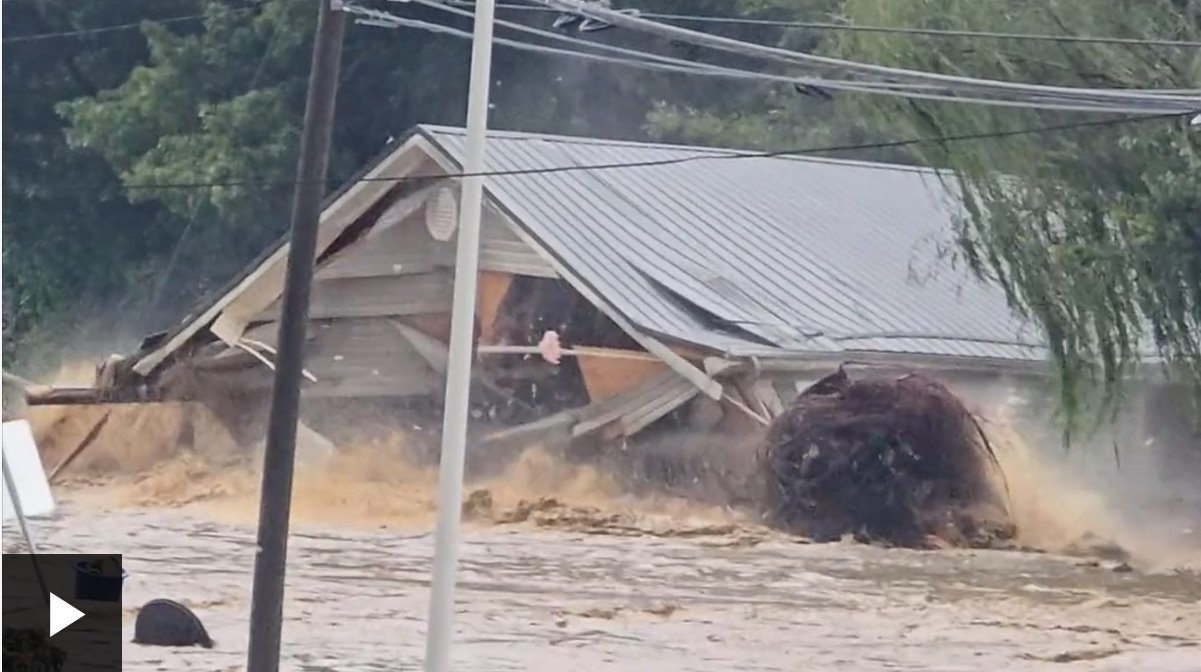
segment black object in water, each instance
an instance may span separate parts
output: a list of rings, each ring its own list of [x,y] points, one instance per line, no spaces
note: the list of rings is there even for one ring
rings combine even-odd
[[[200,620],[189,608],[177,602],[167,599],[157,599],[149,601],[139,610],[135,623],[134,643],[146,645],[169,646],[201,646],[205,648],[212,648],[213,642]]]

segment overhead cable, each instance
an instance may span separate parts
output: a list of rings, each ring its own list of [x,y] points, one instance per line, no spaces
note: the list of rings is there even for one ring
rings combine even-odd
[[[665,159],[589,164],[576,164],[538,168],[485,171],[476,173],[422,174],[401,176],[359,177],[346,181],[343,185],[380,182],[396,183],[479,177],[511,177],[672,166],[700,161],[771,159],[785,160],[807,156],[905,147],[929,144],[943,144],[1019,137],[1178,119],[1201,113],[1200,108],[1186,114],[1175,113],[1150,116],[1126,116],[1101,120],[1020,128],[996,131],[927,137],[918,137],[889,141],[756,152],[708,148],[695,150],[692,154]],[[128,190],[191,190],[215,188],[296,186],[298,181],[244,180],[161,183],[138,183],[122,185]],[[541,142],[540,137],[514,138],[510,136],[505,140]],[[322,185],[338,183],[333,179],[325,181]],[[77,185],[84,190],[93,187]],[[690,148],[680,147],[684,152]]]
[[[16,36],[3,38],[1,42],[5,44],[16,43],[26,43],[66,37],[77,37],[95,35],[121,31],[139,29],[146,23],[152,23],[171,24],[202,20],[207,16],[203,14],[189,15],[155,19],[145,19],[139,22],[106,26],[94,28]],[[243,13],[252,11],[252,8],[238,8],[230,10],[235,13]]]
[[[950,87],[924,84],[903,84],[854,80],[842,80],[769,73],[706,64],[600,43],[596,43],[503,20],[495,20],[498,25],[549,39],[631,57],[625,58],[600,55],[495,37],[497,44],[521,50],[602,62],[630,67],[720,78],[793,84],[842,91],[883,94],[918,99],[1035,109],[1064,111],[1145,114],[1143,106],[1130,105],[1083,103],[1043,96],[1029,96],[1025,98],[972,96],[960,94]],[[469,39],[473,36],[470,32],[441,24],[401,17],[383,11],[347,4],[346,10],[364,17],[359,22],[377,26],[414,28]],[[404,0],[461,15],[472,16],[469,11],[448,6],[436,0]]]
[[[619,63],[643,68],[648,61],[676,66],[670,70],[695,74],[725,76],[737,78],[834,87],[846,85],[865,90],[881,88],[891,88],[897,85],[866,82],[830,80],[808,77],[798,77],[759,72],[692,61],[644,51],[589,41],[555,32],[538,29],[524,24],[497,19],[494,23],[503,27],[552,40],[630,57],[622,59],[602,59],[608,62]],[[421,28],[436,25],[439,31],[460,36],[471,37],[470,33],[451,27],[398,16],[383,12],[350,5],[348,11],[380,19],[384,23],[393,23],[399,26]],[[549,48],[542,45],[504,40],[506,45],[549,53],[588,58],[594,55],[581,52]],[[471,12],[451,6],[439,0],[402,0],[467,17],[474,16]],[[932,89],[933,87],[919,86],[915,89]]]
[[[670,13],[639,11],[638,16],[649,19],[693,23],[744,25],[787,28],[801,28],[819,30],[892,34],[947,38],[992,39],[1022,41],[1034,41],[1190,48],[1201,48],[1201,41],[1157,38],[1134,38],[1082,35],[1015,33],[1003,32],[861,25],[827,22],[815,22],[760,18]],[[497,9],[545,13],[558,13],[558,9],[527,4],[497,3]],[[473,0],[445,0],[446,4],[461,6],[474,6]]]
[[[873,78],[882,78],[901,83],[943,84],[956,87],[966,93],[1001,93],[1050,96],[1081,102],[1109,103],[1138,106],[1148,113],[1182,112],[1196,107],[1201,100],[1201,96],[1164,95],[1144,92],[1133,93],[1127,90],[1066,87],[1020,83],[927,72],[858,62],[761,45],[654,21],[613,11],[599,5],[579,0],[529,0],[539,4],[629,29],[699,46],[806,67],[822,73],[846,73]]]

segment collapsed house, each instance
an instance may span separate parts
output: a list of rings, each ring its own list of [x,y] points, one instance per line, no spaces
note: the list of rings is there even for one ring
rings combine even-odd
[[[734,151],[491,131],[483,212],[472,414],[475,440],[617,441],[671,423],[707,430],[765,426],[806,386],[844,363],[929,372],[969,399],[1026,381],[1045,388],[1046,357],[1037,330],[1014,317],[1000,289],[981,283],[944,257],[961,209],[953,188],[930,169],[821,158],[764,158]],[[436,418],[442,402],[455,263],[458,180],[466,142],[462,129],[420,125],[327,201],[321,216],[305,365],[304,404],[370,405]],[[103,363],[93,389],[44,392],[30,403],[201,400],[234,427],[267,406],[288,243],[283,239],[170,331],[148,337],[138,352]],[[536,346],[547,331],[556,331],[567,355],[557,367],[538,356]]]

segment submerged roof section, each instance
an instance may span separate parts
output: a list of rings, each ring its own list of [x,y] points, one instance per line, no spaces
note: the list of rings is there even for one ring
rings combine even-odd
[[[1019,321],[1008,308],[1003,293],[954,268],[939,253],[950,242],[959,201],[933,171],[900,166],[813,158],[767,158],[726,150],[489,131],[488,171],[520,171],[560,167],[654,162],[703,155],[719,158],[666,165],[490,176],[485,185],[496,202],[544,248],[635,325],[654,334],[739,355],[872,352],[1022,360],[1044,359],[1038,332]],[[462,129],[422,125],[419,130],[460,165],[466,136]]]

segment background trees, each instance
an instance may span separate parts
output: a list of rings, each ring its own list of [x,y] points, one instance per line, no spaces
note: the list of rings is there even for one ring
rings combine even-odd
[[[234,273],[285,228],[314,19],[313,3],[294,0],[11,0],[4,12],[4,341],[6,365],[37,363],[35,345],[54,345],[92,310],[119,315],[135,335],[179,318],[184,306]],[[862,152],[856,158],[924,163],[948,168],[969,196],[970,213],[960,224],[958,258],[1005,288],[1014,307],[1042,325],[1054,349],[1066,411],[1079,412],[1086,381],[1096,377],[1112,397],[1122,370],[1140,349],[1156,350],[1197,381],[1201,324],[1201,134],[1177,119],[989,141]],[[1082,115],[837,94],[831,98],[789,86],[731,82],[573,60],[496,48],[492,124],[498,128],[773,149],[994,131],[1083,120]],[[891,65],[1020,81],[1109,87],[1196,88],[1201,85],[1201,50],[1196,48],[858,32],[778,26],[687,22],[689,26],[760,42]],[[986,31],[1199,39],[1201,0],[1052,0],[1005,2],[962,0],[642,0],[644,11]],[[470,44],[448,36],[352,25],[346,43],[331,177],[344,180],[380,150],[387,140],[419,122],[462,124]],[[587,38],[709,62],[730,63],[732,57],[619,30],[588,34]],[[13,42],[19,36],[141,22],[140,28]],[[469,29],[471,22],[411,5],[384,8]],[[501,9],[499,16],[546,28],[554,14]],[[215,183],[228,186],[149,189],[145,185]],[[778,67],[748,59],[737,64],[767,70]]]

